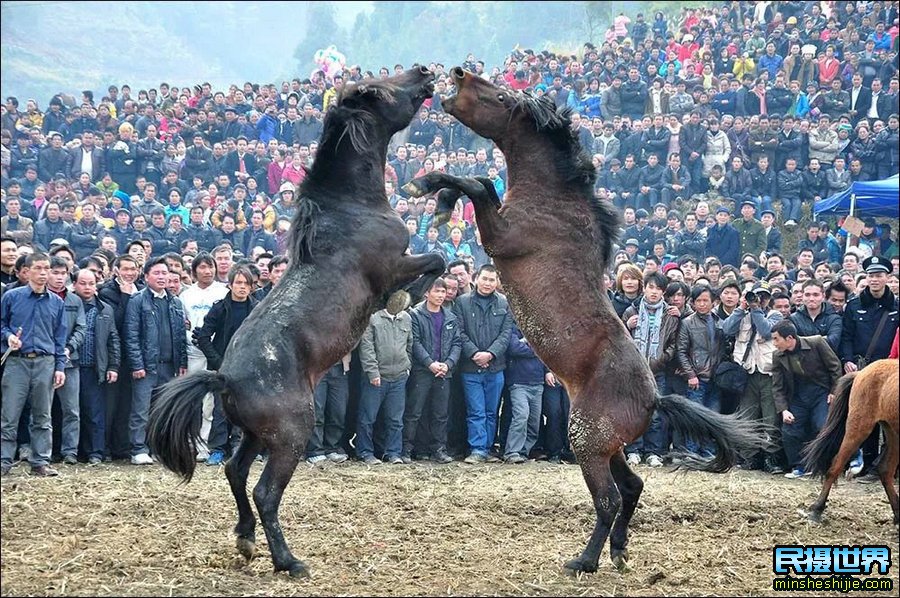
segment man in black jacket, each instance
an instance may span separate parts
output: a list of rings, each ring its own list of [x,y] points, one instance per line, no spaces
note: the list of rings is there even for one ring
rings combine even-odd
[[[106,385],[117,382],[121,358],[121,347],[119,335],[116,328],[113,308],[97,298],[97,275],[92,271],[84,267],[75,275],[74,292],[83,301],[86,320],[85,339],[80,351],[80,388],[79,392],[82,450],[90,465],[99,464],[102,460],[106,444],[106,418],[105,395]]]
[[[104,459],[110,461],[114,459],[125,458],[129,455],[128,419],[130,414],[132,393],[132,384],[130,375],[124,375],[106,385],[106,423]],[[143,286],[138,280],[140,271],[138,263],[134,257],[126,254],[117,258],[113,267],[113,278],[99,288],[98,298],[112,309],[114,323],[120,342],[124,334],[125,315],[129,301]],[[123,350],[120,365],[120,371],[128,372],[125,354]]]
[[[411,311],[413,341],[412,352],[412,368],[404,414],[402,459],[406,462],[411,462],[411,454],[415,448],[419,454],[428,453],[439,463],[449,463],[453,459],[446,453],[448,409],[452,374],[461,354],[462,346],[459,323],[455,314],[444,306],[447,291],[445,280],[438,278],[425,295],[425,301]],[[427,406],[430,417],[423,426],[430,432],[431,447],[414,446],[421,418]]]
[[[214,303],[204,319],[203,326],[195,329],[193,333],[193,341],[206,356],[209,370],[216,371],[220,367],[230,340],[258,302],[251,295],[256,280],[248,266],[236,264],[228,273],[230,295]],[[215,395],[213,413],[213,419],[208,442],[210,454],[206,465],[220,465],[224,462],[229,446],[234,447],[239,437],[226,418],[223,410],[220,395]]]
[[[465,460],[469,463],[482,463],[487,460],[495,439],[500,395],[504,384],[505,357],[511,332],[512,322],[507,299],[496,291],[499,281],[497,270],[491,265],[483,265],[476,276],[476,291],[459,297],[453,307],[460,322],[462,345],[461,368],[467,406],[468,442],[471,453]]]
[[[51,135],[50,146],[40,151],[38,163],[38,172],[40,180],[47,182],[53,180],[57,173],[68,173],[68,168],[71,158],[68,152],[62,147],[63,143],[63,136],[59,133],[55,133]]]

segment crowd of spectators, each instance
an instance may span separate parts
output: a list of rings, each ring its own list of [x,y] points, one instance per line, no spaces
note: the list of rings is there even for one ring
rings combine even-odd
[[[827,401],[827,392],[804,394],[778,358],[805,346],[803,337],[824,335],[843,372],[887,356],[897,332],[898,252],[891,222],[866,219],[858,235],[847,234],[840,222],[810,218],[813,204],[859,181],[885,179],[899,171],[898,2],[737,1],[673,15],[617,16],[600,46],[587,43],[577,55],[518,49],[490,70],[471,53],[463,68],[513,89],[552,98],[558,107],[570,109],[573,130],[598,171],[595,193],[620,209],[625,225],[608,275],[610,300],[657,377],[658,385],[725,412],[737,411],[783,425],[787,454],[749,460],[743,465],[802,478],[795,450],[819,428],[822,412],[805,404]],[[325,115],[344,85],[404,69],[400,64],[371,72],[352,65],[342,75],[214,89],[208,82],[182,88],[166,83],[145,91],[112,85],[99,100],[91,90],[53,95],[45,112],[34,99],[7,98],[2,111],[2,349],[11,351],[3,378],[2,465],[7,473],[17,454],[39,475],[55,475],[50,458],[71,462],[126,458],[138,465],[152,463],[143,436],[153,388],[190,369],[213,368],[232,332],[287,268],[286,243],[306,169],[314,162]],[[376,313],[358,353],[335,365],[316,391],[317,426],[309,450],[309,462],[344,461],[350,448],[365,462],[408,462],[416,456],[479,462],[497,457],[515,464],[535,455],[572,460],[564,442],[568,399],[552,372],[545,371],[512,320],[493,327],[490,338],[476,339],[468,305],[505,302],[465,197],[445,224],[435,220],[435,198],[410,199],[401,188],[415,177],[436,170],[459,176],[488,176],[503,199],[508,181],[503,153],[441,110],[440,98],[454,93],[443,64],[430,64],[437,76],[435,97],[392,143],[385,171],[387,198],[408,227],[411,253],[440,252],[449,270],[418,307]],[[627,447],[630,462],[662,466],[670,447],[705,454],[712,448],[669,436],[664,421],[655,418],[645,437]],[[221,464],[233,438],[219,409],[211,400],[205,405],[203,437],[211,445],[198,458]],[[877,434],[853,466],[865,472],[877,453]],[[227,310],[226,321],[211,328],[203,323],[211,309]],[[459,320],[459,338],[446,332],[449,320]],[[747,374],[734,383],[728,364]]]

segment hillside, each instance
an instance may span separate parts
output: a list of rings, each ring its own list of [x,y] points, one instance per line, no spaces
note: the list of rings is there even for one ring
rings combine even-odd
[[[184,86],[207,80],[219,87],[248,79],[271,81],[292,73],[295,63],[291,53],[305,32],[306,3],[251,3],[226,1],[213,3],[151,2],[102,3],[98,2],[3,2],[0,6],[0,58],[2,65],[0,93],[24,98],[35,97],[44,109],[50,97],[61,90],[76,93],[83,89],[93,89],[98,96],[112,83],[128,83],[135,89],[154,87],[163,81]]]

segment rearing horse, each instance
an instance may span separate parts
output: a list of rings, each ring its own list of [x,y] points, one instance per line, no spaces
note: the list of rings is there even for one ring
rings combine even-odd
[[[619,568],[626,563],[627,528],[644,484],[627,465],[622,448],[645,432],[655,407],[667,416],[672,427],[690,437],[711,437],[718,447],[715,458],[707,461],[686,456],[685,466],[712,471],[724,471],[733,465],[737,453],[754,451],[767,445],[756,424],[717,414],[678,395],[659,396],[653,376],[606,296],[602,273],[608,262],[619,219],[610,204],[593,197],[594,168],[572,132],[567,110],[558,111],[550,98],[536,98],[497,87],[457,67],[450,72],[458,93],[442,103],[445,110],[475,132],[494,141],[504,155],[508,166],[509,187],[503,207],[489,178],[463,179],[434,172],[411,182],[405,189],[416,196],[446,188],[456,193],[438,196],[442,202],[450,202],[464,192],[473,201],[482,241],[497,266],[516,319],[538,356],[563,382],[571,397],[570,441],[592,496],[597,518],[591,538],[580,556],[564,564],[569,570],[594,572],[605,541],[610,537],[612,562]]]
[[[172,381],[163,388],[151,414],[148,439],[153,452],[165,466],[189,481],[193,475],[203,396],[208,392],[219,394],[227,419],[244,430],[240,445],[224,468],[238,507],[237,548],[248,560],[255,552],[255,519],[246,491],[248,473],[256,455],[265,447],[270,455],[252,495],[268,540],[276,571],[288,571],[291,576],[308,575],[308,567],[292,555],[284,539],[277,515],[282,495],[304,453],[314,422],[313,390],[323,374],[359,341],[371,316],[394,289],[405,288],[420,295],[445,268],[443,258],[435,254],[407,257],[408,233],[386,198],[384,179],[387,146],[392,135],[406,127],[433,90],[433,74],[423,66],[382,81],[366,80],[343,91],[335,107],[327,112],[317,158],[302,185],[298,212],[293,220],[289,267],[283,278],[234,335],[218,372],[202,371]]]

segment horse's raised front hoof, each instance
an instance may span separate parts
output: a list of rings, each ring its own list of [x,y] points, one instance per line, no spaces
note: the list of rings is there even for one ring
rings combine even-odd
[[[412,197],[421,197],[429,192],[424,182],[420,183],[418,179],[416,179],[402,186],[402,190],[404,191]]]
[[[618,549],[610,549],[610,555],[612,563],[619,571],[623,571],[627,568],[628,552],[626,548]]]
[[[255,537],[238,537],[236,541],[236,546],[239,553],[248,561],[252,560],[254,558],[256,550],[255,541]]]
[[[571,574],[576,574],[580,572],[589,573],[593,573],[597,571],[597,563],[590,563],[579,558],[568,560],[564,565],[564,569]]]

